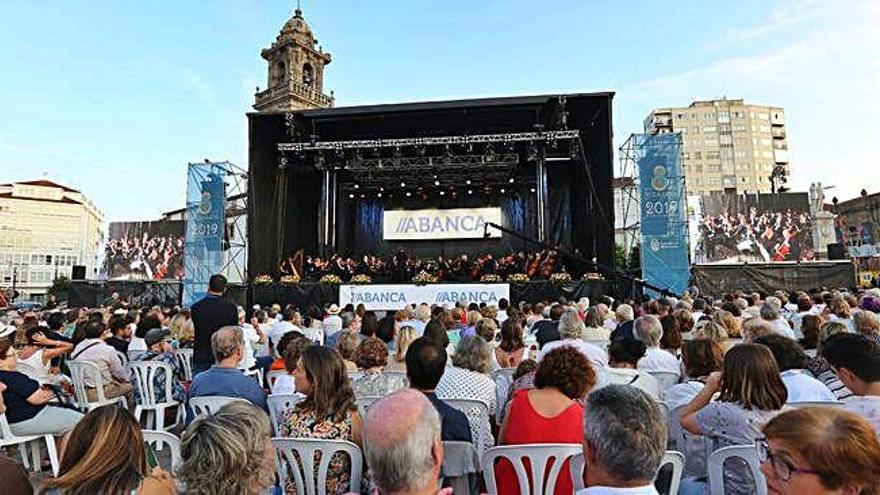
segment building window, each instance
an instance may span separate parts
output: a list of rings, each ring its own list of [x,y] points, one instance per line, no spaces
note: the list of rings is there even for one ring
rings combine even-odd
[[[314,72],[311,64],[307,63],[303,65],[302,76],[302,83],[305,87],[310,88],[312,87],[314,76]]]
[[[703,128],[703,132],[709,133],[713,133],[717,130],[716,126],[706,126]]]
[[[695,151],[693,154],[694,159],[700,159],[702,158],[701,154],[702,155],[701,151]]]

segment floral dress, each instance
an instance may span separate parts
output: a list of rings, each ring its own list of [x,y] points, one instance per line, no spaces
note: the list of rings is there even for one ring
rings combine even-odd
[[[282,413],[279,423],[281,436],[295,438],[353,441],[352,426],[352,417],[355,411],[349,412],[343,420],[338,422],[330,418],[319,421],[315,414],[315,409],[296,406]],[[351,462],[347,455],[342,453],[337,453],[332,458],[328,469],[326,487],[328,494],[343,494],[348,492],[350,482]],[[290,494],[297,494],[296,488],[292,476],[285,483],[285,493]],[[321,454],[316,452],[314,463],[315,469],[314,476],[317,477]]]

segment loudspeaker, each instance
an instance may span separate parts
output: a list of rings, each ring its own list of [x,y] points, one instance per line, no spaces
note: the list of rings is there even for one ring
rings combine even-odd
[[[846,259],[846,253],[843,243],[831,243],[827,245],[827,252],[829,260],[839,260]]]
[[[72,277],[71,275],[72,280],[86,280],[86,267],[83,265],[73,265],[72,270]]]

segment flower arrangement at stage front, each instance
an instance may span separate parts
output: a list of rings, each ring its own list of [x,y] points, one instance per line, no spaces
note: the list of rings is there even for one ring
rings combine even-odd
[[[436,276],[429,273],[423,270],[412,278],[412,282],[418,285],[425,285],[431,283],[436,283],[438,280]]]
[[[342,280],[339,276],[332,274],[328,274],[321,277],[319,281],[321,284],[328,285],[342,285]]]
[[[273,283],[273,279],[270,275],[264,274],[256,276],[253,280],[254,285],[267,285]]]
[[[562,273],[555,273],[550,276],[550,281],[555,284],[567,284],[573,282],[570,274],[564,272]]]
[[[350,280],[351,284],[360,285],[371,284],[372,280],[370,276],[363,274],[358,274],[353,276]]]
[[[496,274],[486,274],[486,275],[481,276],[480,281],[484,283],[499,283],[503,282],[502,277]]]
[[[290,285],[294,285],[300,283],[301,279],[300,275],[295,275],[291,274],[293,275],[288,275],[282,276],[279,281],[283,284]]]
[[[604,278],[600,273],[592,272],[588,272],[583,275],[582,280],[589,281],[599,281],[604,280]]]
[[[515,284],[524,284],[530,281],[530,279],[528,275],[524,273],[516,273],[510,274],[507,278],[507,282]]]

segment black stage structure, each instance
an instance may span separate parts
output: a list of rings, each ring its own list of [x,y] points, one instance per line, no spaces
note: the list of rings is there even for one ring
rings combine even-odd
[[[401,248],[418,257],[450,256],[538,249],[523,237],[574,251],[606,268],[613,268],[613,197],[612,92],[601,93],[530,96],[318,109],[297,112],[249,114],[249,233],[248,274],[278,274],[279,262],[301,249],[308,255],[388,255]],[[504,235],[499,239],[437,240],[387,242],[382,239],[382,210],[501,206],[503,226],[523,236]]]

